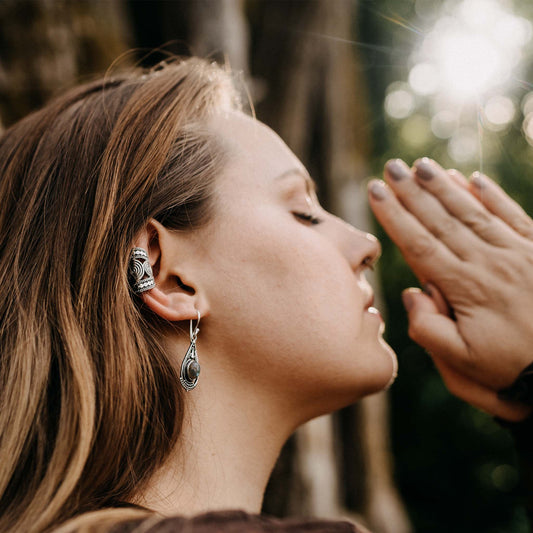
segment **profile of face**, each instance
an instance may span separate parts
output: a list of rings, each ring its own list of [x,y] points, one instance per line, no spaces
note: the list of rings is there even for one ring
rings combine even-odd
[[[200,355],[208,352],[208,360],[203,359],[200,386],[207,373],[216,373],[233,390],[249,389],[259,401],[277,404],[298,414],[298,422],[340,408],[387,386],[396,371],[396,358],[382,337],[383,325],[381,317],[372,307],[373,293],[363,273],[380,254],[380,245],[374,236],[358,230],[324,210],[318,202],[312,181],[302,164],[277,135],[266,126],[240,112],[232,111],[212,117],[209,128],[224,141],[229,152],[228,162],[216,184],[213,219],[206,227],[194,232],[194,286],[203,307],[202,327],[198,342]]]

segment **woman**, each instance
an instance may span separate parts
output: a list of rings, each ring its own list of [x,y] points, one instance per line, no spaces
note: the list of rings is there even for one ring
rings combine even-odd
[[[0,299],[1,406],[0,413],[0,531],[132,530],[139,526],[144,531],[305,530],[305,523],[290,524],[258,517],[263,491],[282,444],[297,426],[315,416],[338,409],[389,385],[396,374],[396,357],[381,337],[383,325],[363,273],[379,256],[379,242],[324,211],[318,204],[311,180],[299,161],[272,131],[240,112],[230,80],[219,68],[192,58],[146,74],[133,73],[80,86],[9,129],[0,140],[0,269],[4,290]],[[361,531],[350,523],[311,522],[310,527],[331,531]],[[512,421],[527,416],[527,408],[501,402],[511,410],[497,414]],[[397,205],[374,191],[374,205]],[[161,522],[161,516],[181,515]]]

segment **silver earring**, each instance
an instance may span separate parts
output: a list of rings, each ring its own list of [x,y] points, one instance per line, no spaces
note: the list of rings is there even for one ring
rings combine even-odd
[[[200,316],[200,312],[197,311],[198,315],[196,325],[193,331],[193,319],[190,320],[190,345],[181,364],[180,377],[180,381],[184,389],[188,391],[196,387],[199,378],[200,368],[197,355],[196,342],[199,331]]]
[[[151,266],[149,262],[148,255],[144,248],[134,247],[131,253],[129,267],[129,271],[133,279],[133,288],[136,293],[139,294],[155,287],[155,282]]]

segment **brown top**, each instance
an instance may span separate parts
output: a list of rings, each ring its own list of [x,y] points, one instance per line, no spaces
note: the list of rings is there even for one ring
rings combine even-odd
[[[137,527],[142,524],[148,526],[142,528],[143,533],[264,533],[298,533],[303,532],[326,533],[368,533],[367,530],[348,521],[338,521],[318,519],[279,519],[263,515],[251,514],[238,510],[209,512],[189,518],[185,518],[180,516],[164,518],[149,526],[148,525],[154,518],[133,520],[114,526],[110,533],[133,533]]]

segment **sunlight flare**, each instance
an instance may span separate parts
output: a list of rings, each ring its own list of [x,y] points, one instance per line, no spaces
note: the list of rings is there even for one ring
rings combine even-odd
[[[409,146],[419,148],[427,134],[426,127],[423,134],[415,134],[413,124],[420,126],[420,115],[429,115],[429,132],[433,139],[447,140],[447,153],[454,162],[467,164],[477,160],[479,167],[483,165],[485,134],[497,135],[504,134],[518,117],[520,95],[523,91],[526,59],[531,56],[532,26],[528,20],[514,12],[512,0],[450,0],[440,3],[432,0],[416,3],[428,27],[409,56],[409,68],[406,81],[390,84],[385,101],[385,111],[392,120],[406,122],[401,129],[401,135]],[[533,145],[533,97],[522,105],[524,119],[523,132],[529,143]]]
[[[531,38],[531,26],[530,22],[506,9],[504,4],[496,0],[462,0],[451,12],[440,17],[432,28],[425,36],[419,49],[413,53],[414,64],[409,79],[414,91],[420,94],[432,94],[443,91],[452,101],[463,102],[479,98],[496,90],[503,90],[510,80],[512,72],[520,63],[523,48]]]

